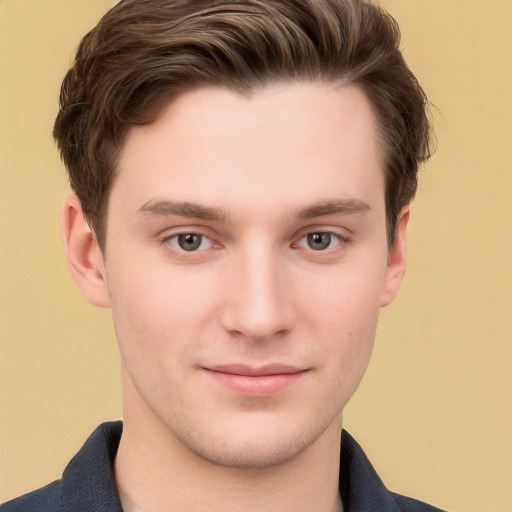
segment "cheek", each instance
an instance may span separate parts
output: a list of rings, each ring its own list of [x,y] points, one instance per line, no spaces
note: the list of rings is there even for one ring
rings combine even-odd
[[[113,269],[109,276],[109,288],[115,327],[120,349],[124,359],[133,358],[152,366],[165,364],[170,365],[186,356],[186,352],[193,348],[194,343],[199,344],[201,338],[199,334],[214,315],[216,284],[199,276],[192,278],[189,269],[172,269],[167,265],[153,265],[151,269],[147,268],[138,271],[134,265],[129,268],[118,265],[112,265]],[[162,357],[171,352],[174,357]]]
[[[320,272],[310,276],[308,280],[300,285],[301,291],[297,294],[304,298],[302,307],[305,314],[313,312],[312,317],[327,328],[331,328],[348,336],[357,336],[358,332],[368,330],[373,331],[379,311],[385,272],[385,263],[382,263],[381,268],[377,265],[372,266],[362,265],[347,265],[324,273]]]
[[[363,310],[365,314],[361,314],[361,308],[355,307],[355,304],[351,304],[352,308],[348,307],[342,312],[334,312],[339,320],[336,324],[336,332],[331,332],[325,363],[325,370],[324,374],[327,380],[326,388],[332,390],[336,411],[344,408],[358,387],[367,369],[373,349],[379,310],[375,308]]]
[[[362,377],[367,366],[372,352],[380,308],[379,307],[384,272],[372,271],[368,267],[359,269],[352,267],[351,269],[341,270],[322,282],[318,279],[308,289],[307,302],[304,303],[302,317],[308,319],[312,338],[321,339],[325,355],[324,363],[328,369],[326,373],[341,393],[350,395],[354,391]]]

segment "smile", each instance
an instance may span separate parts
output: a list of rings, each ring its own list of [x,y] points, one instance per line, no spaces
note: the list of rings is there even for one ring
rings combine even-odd
[[[237,393],[245,396],[262,397],[274,395],[280,393],[294,384],[309,371],[287,365],[275,364],[259,367],[253,367],[245,365],[222,365],[209,368],[203,368],[211,378],[223,386]]]

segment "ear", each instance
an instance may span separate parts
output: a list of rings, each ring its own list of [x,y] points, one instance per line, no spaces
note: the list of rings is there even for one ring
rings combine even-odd
[[[61,213],[61,232],[66,254],[67,264],[74,279],[83,294],[90,303],[99,307],[109,307],[110,303],[102,254],[94,234],[88,224],[82,209],[80,201],[75,195],[70,195],[63,202]]]
[[[384,284],[380,306],[384,307],[390,304],[396,297],[405,274],[406,268],[406,247],[405,236],[410,214],[410,207],[407,205],[402,208],[398,218],[393,241],[389,249],[388,260]]]

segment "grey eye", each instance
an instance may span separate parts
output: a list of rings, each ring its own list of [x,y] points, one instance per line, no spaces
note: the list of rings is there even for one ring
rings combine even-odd
[[[308,247],[314,250],[322,250],[326,249],[331,245],[332,237],[331,233],[325,233],[319,232],[321,233],[311,233],[307,235],[307,243]]]
[[[187,252],[189,253],[202,251],[214,248],[214,243],[207,235],[195,232],[183,232],[170,236],[166,237],[163,241],[179,252]]]
[[[198,249],[201,245],[203,240],[203,236],[201,235],[190,233],[185,234],[181,234],[177,236],[177,242],[180,248],[186,251],[193,251]]]

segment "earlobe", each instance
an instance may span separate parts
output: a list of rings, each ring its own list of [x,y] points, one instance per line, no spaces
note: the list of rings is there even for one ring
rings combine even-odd
[[[385,279],[380,306],[384,307],[390,304],[396,298],[401,284],[405,275],[406,267],[406,247],[405,236],[410,214],[410,208],[407,204],[402,209],[399,215],[396,226],[394,239],[389,250]]]
[[[110,303],[102,255],[95,236],[88,224],[82,209],[79,199],[74,195],[70,195],[63,202],[61,213],[61,233],[65,249],[68,266],[73,277],[83,294],[90,303],[99,307],[109,307]]]

